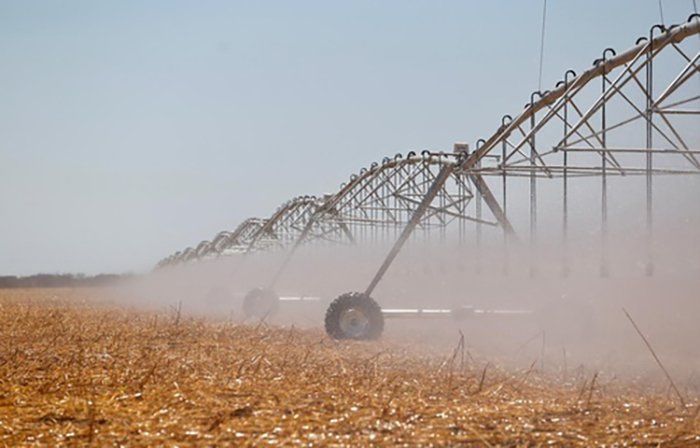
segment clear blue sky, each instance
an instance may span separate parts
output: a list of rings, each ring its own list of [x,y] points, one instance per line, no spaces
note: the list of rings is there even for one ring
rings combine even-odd
[[[519,111],[537,85],[542,1],[534,1],[147,1],[4,1],[0,5],[0,274],[29,274],[39,272],[116,272],[148,269],[160,258],[237,224],[248,216],[266,216],[292,195],[332,193],[353,172],[387,155],[414,149],[449,149],[454,141],[473,141],[494,131],[502,115]],[[623,51],[659,19],[658,0],[548,1],[543,88],[550,88],[569,67],[581,72],[609,46]],[[663,4],[666,24],[684,21],[693,9],[693,0],[666,0]]]

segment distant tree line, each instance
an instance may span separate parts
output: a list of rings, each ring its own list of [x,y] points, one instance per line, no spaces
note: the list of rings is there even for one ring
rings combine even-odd
[[[0,288],[33,288],[38,287],[42,288],[67,287],[90,287],[109,286],[133,277],[133,274],[100,274],[93,276],[87,276],[83,274],[42,274],[27,276],[0,276]]]

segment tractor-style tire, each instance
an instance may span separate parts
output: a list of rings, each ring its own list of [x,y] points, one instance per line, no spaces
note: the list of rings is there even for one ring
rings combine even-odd
[[[243,312],[246,317],[252,317],[263,318],[275,315],[279,309],[279,297],[275,292],[270,289],[264,288],[254,288],[245,295],[243,302]]]
[[[364,293],[353,292],[340,295],[329,305],[325,317],[325,329],[328,335],[335,339],[372,340],[379,338],[383,331],[384,325],[384,318],[380,306],[370,297]]]

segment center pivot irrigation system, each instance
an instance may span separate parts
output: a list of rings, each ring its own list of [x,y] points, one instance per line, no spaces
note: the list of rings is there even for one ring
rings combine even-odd
[[[461,242],[471,221],[476,229],[477,245],[481,240],[482,227],[500,228],[504,250],[519,240],[508,217],[508,183],[519,177],[529,181],[529,241],[524,243],[536,248],[538,233],[537,187],[539,182],[557,182],[561,189],[561,236],[565,248],[569,230],[569,187],[572,179],[596,177],[600,182],[601,276],[608,275],[607,239],[608,235],[608,181],[611,176],[644,177],[646,245],[645,275],[653,275],[653,177],[660,175],[700,175],[700,15],[692,14],[685,23],[671,26],[655,25],[631,49],[619,54],[609,47],[580,75],[570,69],[552,91],[534,92],[520,114],[504,116],[496,132],[486,139],[480,139],[471,153],[467,144],[455,144],[453,153],[422,151],[388,157],[353,176],[335,193],[321,197],[303,196],[284,203],[269,219],[248,218],[234,230],[221,232],[212,239],[163,259],[156,265],[160,269],[196,260],[275,249],[286,249],[286,256],[266,287],[252,290],[244,298],[244,311],[261,317],[275,312],[280,300],[273,287],[301,245],[315,242],[347,244],[393,240],[394,244],[364,290],[342,294],[330,303],[324,320],[327,333],[337,339],[374,339],[381,335],[386,317],[452,316],[457,318],[483,314],[522,313],[514,310],[440,309],[383,310],[371,296],[412,233],[417,229],[444,234],[449,225],[456,226]],[[498,196],[491,191],[487,178],[498,185]],[[564,276],[569,270],[567,256],[562,259]],[[531,276],[537,271],[534,261],[530,265]]]

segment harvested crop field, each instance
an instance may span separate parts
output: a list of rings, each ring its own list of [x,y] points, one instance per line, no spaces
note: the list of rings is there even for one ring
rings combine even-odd
[[[142,445],[255,446],[279,444],[317,446],[349,445],[468,446],[596,445],[697,446],[700,442],[700,422],[697,397],[685,396],[685,406],[668,390],[602,376],[572,373],[566,378],[552,372],[540,373],[536,363],[526,369],[506,369],[457,347],[418,347],[390,339],[372,343],[334,342],[322,331],[198,320],[169,309],[159,313],[129,310],[98,302],[96,290],[0,290],[0,309],[3,321],[0,331],[0,444],[7,446],[30,445]]]

